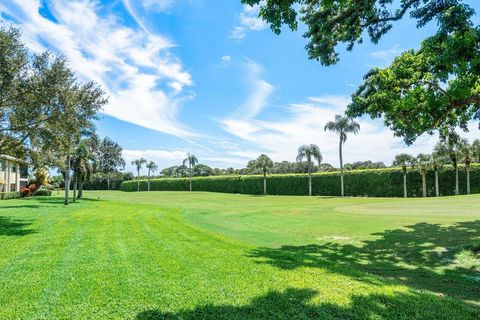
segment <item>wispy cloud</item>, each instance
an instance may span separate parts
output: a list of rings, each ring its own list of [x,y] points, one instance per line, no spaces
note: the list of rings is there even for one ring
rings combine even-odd
[[[246,100],[241,107],[236,110],[233,115],[234,118],[241,118],[246,119],[253,118],[260,114],[264,108],[268,105],[268,100],[274,91],[274,87],[262,78],[263,70],[262,66],[252,60],[246,59],[244,64],[245,70],[245,75],[246,83],[249,88],[250,92]]]
[[[60,52],[68,58],[72,67],[82,78],[98,82],[105,88],[110,96],[110,103],[104,108],[104,113],[122,120],[138,125],[184,138],[193,137],[193,133],[176,120],[178,109],[182,102],[191,98],[191,93],[185,93],[184,88],[193,84],[190,74],[184,70],[181,61],[169,50],[175,45],[167,37],[150,33],[144,29],[138,30],[127,27],[113,14],[101,14],[96,2],[79,0],[73,1],[52,0],[47,2],[48,7],[56,21],[52,21],[39,13],[42,2],[31,0],[9,0],[0,2],[0,13],[3,19],[13,18],[13,22],[22,27],[24,38],[30,48],[36,52],[48,49]]]
[[[401,48],[398,44],[388,49],[371,52],[370,55],[372,58],[378,61],[383,65],[387,65],[391,63],[394,59],[396,57],[406,50]]]
[[[233,29],[230,34],[230,38],[238,40],[244,39],[249,31],[260,31],[266,29],[267,25],[265,21],[258,17],[260,8],[260,5],[250,6],[244,4],[242,12],[238,16],[238,20],[237,24]]]

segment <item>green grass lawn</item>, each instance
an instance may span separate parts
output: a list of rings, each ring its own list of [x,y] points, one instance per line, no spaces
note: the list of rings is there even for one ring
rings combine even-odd
[[[0,201],[0,319],[343,319],[480,319],[480,195],[422,199],[398,199],[275,197],[204,193],[162,192],[140,193],[86,192],[87,198],[67,207],[57,197]]]

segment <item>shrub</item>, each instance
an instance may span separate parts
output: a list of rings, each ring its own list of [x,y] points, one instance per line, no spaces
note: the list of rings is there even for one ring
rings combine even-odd
[[[345,195],[350,196],[395,197],[403,197],[403,171],[399,168],[387,168],[383,169],[351,170],[345,173]],[[263,194],[263,177],[259,175],[252,175],[248,176],[229,176],[195,177],[192,180],[193,191],[202,191],[251,194]],[[308,195],[308,174],[288,174],[286,175],[268,175],[267,189],[269,195]],[[332,196],[340,196],[340,172],[326,172],[324,173],[316,173],[312,175],[313,195]],[[188,178],[161,178],[151,180],[151,191],[188,191]],[[446,166],[439,174],[440,195],[454,195],[455,173],[451,166]],[[421,174],[416,170],[409,170],[407,175],[408,193],[409,197],[417,197],[422,195]],[[471,167],[471,193],[480,193],[480,165],[476,164]],[[427,174],[427,194],[432,197],[435,193],[434,173],[430,170]],[[461,194],[466,194],[466,175],[464,166],[459,167],[459,185]],[[121,191],[137,191],[137,180],[122,182]],[[140,180],[140,191],[147,191],[147,180]]]
[[[21,198],[21,193],[19,192],[4,192],[0,193],[0,200],[5,200],[16,199]]]
[[[20,190],[21,197],[30,197],[32,196],[32,192],[31,192],[30,188],[26,187],[21,187]]]
[[[52,195],[52,191],[44,188],[43,188],[36,190],[33,194],[33,196],[50,196]]]

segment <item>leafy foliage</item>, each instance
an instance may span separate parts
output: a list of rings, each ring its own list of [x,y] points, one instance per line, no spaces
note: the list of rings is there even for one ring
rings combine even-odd
[[[388,169],[365,170],[358,170],[346,171],[345,192],[346,196],[397,197],[403,196],[403,170],[399,168],[386,168]],[[202,191],[230,193],[263,194],[263,176],[233,176],[205,177],[193,177],[192,182],[195,190]],[[269,195],[308,195],[308,174],[296,174],[294,175],[270,175],[269,180]],[[313,190],[313,195],[340,196],[340,185],[339,172],[328,172],[312,174]],[[158,191],[187,191],[189,187],[188,179],[182,178],[161,178],[151,180],[151,190]],[[439,172],[440,188],[440,195],[454,195],[455,171],[452,166],[445,166],[444,170]],[[422,195],[422,184],[420,172],[416,169],[408,170],[407,176],[409,188],[408,195],[413,197]],[[480,164],[472,164],[471,173],[472,193],[480,193]],[[429,168],[426,173],[427,189],[427,195],[432,197],[435,193],[433,171]],[[460,193],[466,194],[466,177],[464,167],[460,165]],[[136,191],[136,181],[128,181],[121,184],[121,191]],[[140,190],[147,190],[147,180],[140,180]]]

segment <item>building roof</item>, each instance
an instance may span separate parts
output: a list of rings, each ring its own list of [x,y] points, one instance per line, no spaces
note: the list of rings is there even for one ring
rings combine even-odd
[[[7,155],[0,154],[0,159],[5,160],[7,160],[19,163],[26,163],[26,161],[20,159]]]

